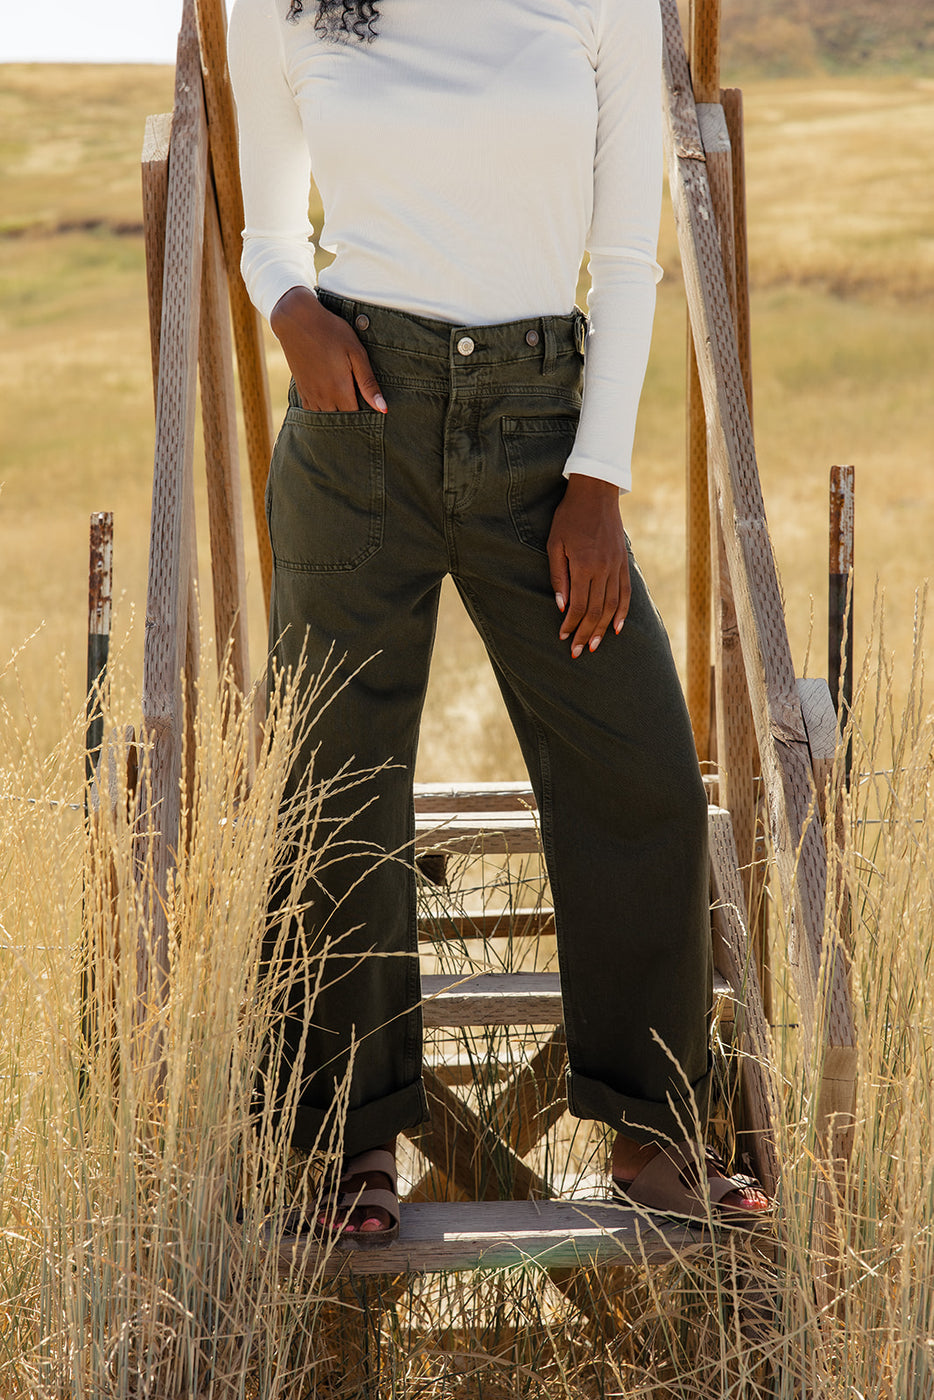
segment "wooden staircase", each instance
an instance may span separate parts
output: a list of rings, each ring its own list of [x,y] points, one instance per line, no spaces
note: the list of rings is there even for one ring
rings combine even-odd
[[[665,1221],[601,1198],[549,1199],[550,1189],[525,1159],[565,1111],[563,1013],[558,975],[547,971],[480,972],[465,946],[460,972],[422,972],[423,1014],[430,1049],[424,1070],[432,1120],[413,1145],[430,1168],[415,1186],[416,1200],[402,1200],[400,1238],[390,1246],[371,1251],[327,1252],[305,1236],[280,1241],[280,1268],[289,1275],[385,1274],[531,1265],[548,1270],[661,1262],[711,1245],[706,1230]],[[534,797],[526,784],[457,786],[420,785],[416,794],[417,847],[435,859],[541,857]],[[709,807],[716,1018],[738,1041],[767,1050],[767,1030],[744,922],[742,889],[728,811]],[[488,1063],[449,1077],[447,1055],[430,1056],[431,1031],[482,1027],[538,1028],[537,1052],[515,1059],[481,1118],[452,1084],[469,1093],[478,1072],[487,1075]],[[549,945],[555,936],[552,911],[538,910],[462,913],[421,918],[421,936],[426,962],[442,940],[447,964],[459,945],[478,940],[508,944],[514,927]],[[757,1060],[749,1061],[743,1074],[742,1097],[755,1171],[771,1190],[778,1176],[771,1140],[767,1081]],[[433,1191],[493,1195],[505,1178],[517,1199],[431,1200]],[[432,903],[443,902],[443,887],[432,886]]]

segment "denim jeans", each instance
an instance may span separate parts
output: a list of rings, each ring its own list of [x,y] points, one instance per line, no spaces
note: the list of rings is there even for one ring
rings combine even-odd
[[[569,1060],[568,1095],[570,1109],[647,1142],[665,1134],[679,1137],[687,1082],[704,1117],[709,1097],[711,974],[706,801],[683,697],[665,630],[632,557],[632,601],[622,632],[576,660],[562,641],[546,555],[549,524],[566,487],[562,472],[575,436],[582,380],[581,313],[480,327],[461,327],[321,292],[322,303],[355,326],[389,405],[389,413],[304,411],[294,389],[271,463],[266,508],[275,562],[270,634],[275,665],[294,668],[304,651],[309,676],[335,664],[332,701],[319,715],[311,739],[296,756],[291,784],[345,774],[325,803],[326,827],[347,819],[305,896],[305,947],[320,948],[325,934],[337,941],[303,1046],[298,1005],[285,1020],[289,1061],[303,1054],[301,1095],[292,1142],[312,1146],[355,1045],[344,1149],[353,1154],[416,1127],[425,1117],[413,863],[413,772],[442,579],[449,573],[484,642],[522,749],[538,804],[555,914]],[[379,769],[357,783],[346,777]]]

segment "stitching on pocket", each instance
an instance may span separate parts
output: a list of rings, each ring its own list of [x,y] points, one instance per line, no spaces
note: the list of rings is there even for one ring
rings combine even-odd
[[[377,552],[383,541],[385,506],[384,459],[384,417],[374,410],[331,413],[304,409],[291,405],[275,446],[269,481],[269,516],[270,536],[277,568],[308,573],[348,572],[354,570]]]
[[[545,555],[551,518],[564,490],[563,468],[570,454],[576,434],[578,421],[577,416],[552,414],[547,417],[502,418],[501,429],[509,474],[508,501],[510,514],[516,534],[521,543]],[[556,463],[553,449],[549,451],[545,463],[541,452],[530,453],[529,448],[534,444],[545,446],[543,439],[563,438],[563,457]]]

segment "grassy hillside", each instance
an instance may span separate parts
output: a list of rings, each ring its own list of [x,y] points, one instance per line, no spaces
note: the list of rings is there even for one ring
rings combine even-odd
[[[934,69],[934,3],[930,0],[840,0],[722,0],[724,55],[728,67],[747,74],[751,68],[767,73],[876,72],[885,69],[931,73]]]
[[[914,588],[928,568],[934,513],[930,483],[934,417],[930,388],[931,309],[934,304],[934,192],[928,175],[934,134],[934,93],[925,79],[889,78],[755,81],[746,90],[757,436],[766,503],[784,585],[795,663],[803,670],[813,602],[815,632],[811,670],[823,674],[827,471],[834,460],[857,463],[858,625],[866,625],[877,576],[889,594],[889,641],[903,652],[910,640]],[[44,737],[57,733],[62,675],[75,708],[82,692],[88,513],[114,509],[120,631],[144,607],[152,442],[152,410],[137,165],[145,114],[172,106],[169,69],[15,66],[3,69],[0,87],[0,167],[4,192],[0,246],[0,391],[4,418],[0,449],[1,655],[39,629],[19,664]],[[661,257],[666,269],[637,444],[635,492],[624,508],[627,523],[680,657],[683,653],[683,428],[684,310],[674,233],[666,212]],[[489,719],[498,704],[480,647],[457,608],[449,603],[441,633],[422,756],[424,776],[518,776],[518,758],[504,722]],[[253,539],[248,540],[254,663],[262,657],[263,633]],[[272,384],[280,412],[285,384],[282,365],[271,345]],[[142,628],[137,622],[127,642],[129,663],[138,670]]]

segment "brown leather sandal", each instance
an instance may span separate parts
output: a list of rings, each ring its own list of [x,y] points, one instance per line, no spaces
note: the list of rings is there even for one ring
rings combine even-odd
[[[386,1245],[398,1238],[400,1218],[397,1184],[397,1171],[393,1154],[382,1149],[373,1149],[351,1158],[345,1159],[336,1197],[329,1207],[329,1215],[334,1224],[324,1227],[336,1235],[335,1247],[342,1250],[356,1250],[378,1248]],[[390,1225],[385,1229],[362,1232],[358,1229],[348,1232],[344,1227],[347,1217],[357,1208],[371,1206],[385,1210],[390,1215]],[[365,1187],[358,1191],[351,1191],[347,1184],[354,1176],[377,1172],[385,1174],[392,1184],[392,1189]]]
[[[666,1145],[629,1181],[611,1177],[611,1192],[616,1199],[677,1221],[706,1225],[711,1221],[733,1227],[751,1228],[772,1216],[775,1205],[757,1209],[722,1205],[724,1198],[734,1191],[749,1189],[763,1190],[755,1178],[744,1174],[728,1175],[725,1164],[712,1148],[705,1148],[704,1166],[714,1165],[717,1175],[711,1179],[706,1172],[700,1177],[694,1144],[686,1143],[678,1146]]]

